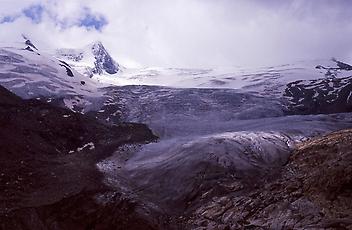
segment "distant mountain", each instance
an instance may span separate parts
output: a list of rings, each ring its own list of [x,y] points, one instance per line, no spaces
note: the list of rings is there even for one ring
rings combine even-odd
[[[98,41],[91,44],[87,46],[82,49],[60,49],[56,50],[56,57],[63,60],[73,66],[77,71],[86,76],[92,77],[94,75],[105,75],[103,74],[112,75],[118,73],[120,70],[120,66],[111,56],[102,43]]]
[[[108,122],[115,122],[120,120],[150,122],[141,118],[151,116],[150,112],[156,111],[155,116],[172,117],[178,113],[181,117],[188,113],[189,117],[198,116],[213,116],[214,112],[224,111],[216,116],[217,119],[228,116],[233,117],[261,117],[280,116],[286,114],[311,114],[348,112],[352,111],[351,79],[351,65],[335,59],[301,62],[278,66],[253,69],[238,68],[226,69],[192,69],[170,68],[152,68],[122,71],[118,63],[114,61],[101,42],[96,42],[82,49],[57,49],[55,57],[42,51],[27,37],[21,42],[0,47],[0,84],[23,98],[36,98],[83,113],[89,112],[94,116]],[[144,85],[140,87],[124,86],[125,85]],[[187,105],[191,108],[186,111],[182,109]],[[170,107],[173,103],[181,107]],[[153,87],[146,87],[145,85],[153,85]],[[179,108],[178,112],[173,109]],[[142,114],[140,110],[145,110]]]
[[[94,105],[91,101],[95,98],[99,98],[103,95],[99,90],[99,83],[79,73],[69,64],[65,61],[57,58],[41,50],[27,37],[23,36],[24,41],[6,44],[0,47],[0,84],[19,96],[26,99],[35,98],[64,105],[64,106],[73,110],[82,112],[84,107],[86,109]]]

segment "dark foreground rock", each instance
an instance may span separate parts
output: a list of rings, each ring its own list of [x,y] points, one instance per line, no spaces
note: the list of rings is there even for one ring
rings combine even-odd
[[[23,208],[7,214],[6,217],[2,217],[0,226],[4,229],[34,229],[38,230],[51,229],[102,229],[100,230],[115,229],[128,230],[143,229],[150,230],[159,228],[158,223],[152,223],[152,220],[157,218],[150,215],[148,211],[135,202],[118,193],[106,190],[99,190],[84,192],[65,198],[52,204],[38,207]]]
[[[110,229],[138,229],[139,225],[146,229],[153,229],[152,225],[146,219],[145,214],[139,214],[133,201],[121,195],[116,191],[110,191],[101,182],[101,176],[96,169],[95,165],[97,161],[107,156],[119,146],[128,143],[142,143],[152,141],[156,138],[145,125],[128,123],[118,125],[108,126],[86,116],[34,100],[23,100],[0,86],[0,229]]]
[[[190,229],[352,229],[352,152],[351,148],[352,130],[345,130],[312,140],[302,144],[294,152],[287,165],[282,169],[281,176],[268,182],[264,183],[251,191],[243,194],[229,193],[215,197],[194,210],[192,218],[188,222]]]

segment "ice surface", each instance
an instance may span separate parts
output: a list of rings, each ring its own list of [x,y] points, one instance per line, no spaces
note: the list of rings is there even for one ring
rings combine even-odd
[[[119,151],[112,157],[103,161],[100,168],[106,176],[106,182],[112,186],[118,185],[122,177],[131,184],[133,191],[163,205],[170,207],[179,203],[193,194],[215,186],[220,181],[227,179],[233,181],[243,178],[251,177],[250,181],[272,172],[284,164],[296,143],[313,136],[324,134],[331,131],[352,127],[352,114],[348,113],[332,114],[286,116],[282,111],[284,107],[279,98],[258,96],[241,90],[225,89],[174,88],[151,86],[126,86],[115,88],[107,104],[115,103],[120,105],[123,120],[146,123],[160,138],[158,142],[146,145],[132,153],[121,163]]]

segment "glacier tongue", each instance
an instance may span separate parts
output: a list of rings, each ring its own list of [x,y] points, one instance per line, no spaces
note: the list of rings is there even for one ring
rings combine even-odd
[[[135,190],[142,190],[141,194],[147,194],[156,201],[166,202],[169,208],[176,205],[197,190],[202,193],[202,186],[210,186],[220,180],[224,180],[233,177],[239,178],[254,177],[259,178],[272,170],[281,166],[286,162],[290,152],[290,145],[292,141],[286,136],[282,134],[273,132],[229,132],[219,134],[200,137],[189,140],[170,140],[159,143],[149,144],[134,156],[128,160],[125,169],[125,175],[133,181],[136,185]]]
[[[165,209],[171,209],[184,208],[185,202],[195,196],[199,197],[221,184],[241,182],[247,183],[247,189],[265,178],[275,176],[279,168],[286,162],[291,150],[295,143],[304,140],[309,137],[344,128],[352,127],[352,115],[348,113],[333,114],[305,115],[284,116],[281,105],[278,98],[256,96],[242,91],[227,89],[185,89],[150,86],[125,86],[114,89],[113,95],[117,96],[122,110],[122,116],[123,120],[146,123],[161,138],[158,142],[127,151],[117,151],[115,155],[98,164],[98,168],[105,174],[106,183],[112,186],[120,186],[121,177],[127,181],[132,192],[153,201]],[[125,159],[120,160],[123,154]]]

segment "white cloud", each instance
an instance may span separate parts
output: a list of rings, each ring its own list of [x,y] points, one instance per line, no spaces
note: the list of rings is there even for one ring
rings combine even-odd
[[[79,47],[96,40],[102,40],[116,59],[131,63],[139,63],[145,66],[162,66],[197,67],[243,65],[266,65],[290,62],[296,60],[319,58],[329,58],[333,56],[344,59],[350,58],[352,54],[352,48],[349,39],[352,35],[351,17],[348,9],[351,5],[348,1],[338,0],[333,2],[325,0],[313,1],[304,1],[300,0],[282,1],[273,0],[263,1],[239,0],[235,1],[227,0],[175,0],[171,1],[157,0],[94,0],[50,0],[34,1],[5,0],[4,6],[0,11],[0,16],[18,13],[24,8],[32,4],[40,2],[46,10],[41,23],[36,24],[27,18],[21,18],[12,23],[5,23],[0,25],[0,30],[8,33],[0,33],[0,40],[6,40],[13,39],[21,33],[25,33],[44,48],[65,47]],[[101,14],[107,19],[108,23],[101,32],[83,27],[78,27],[77,22],[85,12],[87,6],[93,14]],[[59,25],[56,21],[66,21],[68,28]]]

